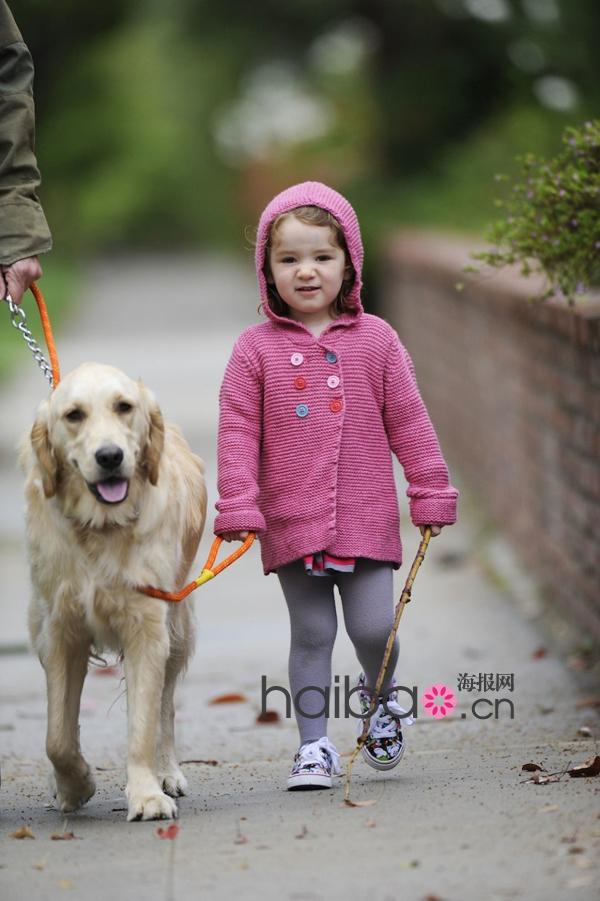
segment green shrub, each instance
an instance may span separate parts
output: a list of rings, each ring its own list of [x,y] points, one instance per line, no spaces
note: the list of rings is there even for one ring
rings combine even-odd
[[[519,180],[497,175],[497,179],[511,187],[506,198],[497,200],[495,204],[506,212],[504,218],[492,224],[486,235],[492,246],[488,251],[473,254],[473,258],[495,268],[519,263],[521,273],[542,272],[547,282],[542,298],[556,294],[573,304],[576,296],[582,294],[591,286],[600,284],[600,120],[593,120],[578,128],[566,128],[563,137],[564,149],[552,160],[544,160],[530,154],[520,159],[522,170]],[[467,267],[468,271],[481,271],[475,267]]]

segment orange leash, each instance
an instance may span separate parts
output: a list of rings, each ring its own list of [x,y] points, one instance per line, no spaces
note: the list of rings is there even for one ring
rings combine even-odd
[[[9,305],[12,323],[21,333],[38,364],[54,389],[60,383],[60,372],[58,358],[50,320],[44,297],[36,282],[29,287],[36,300],[50,362],[50,366],[44,358],[39,346],[26,324],[26,315],[21,306],[15,304],[8,294],[6,298]],[[185,598],[198,587],[213,578],[243,555],[251,546],[255,539],[255,533],[250,532],[243,544],[218,565],[213,568],[219,548],[223,540],[219,535],[215,538],[205,565],[199,577],[177,592],[169,592],[151,587],[140,587],[139,590],[146,595],[167,601],[178,602]]]
[[[37,304],[45,340],[49,355],[53,378],[53,387],[57,386],[60,380],[60,372],[58,358],[52,330],[48,312],[44,297],[37,283],[33,282],[30,289],[34,296]]]
[[[223,540],[222,536],[216,536],[204,567],[199,577],[177,592],[169,592],[151,587],[141,587],[137,590],[151,597],[173,602],[178,602],[184,599],[198,587],[213,578],[241,557],[251,546],[256,538],[255,533],[251,532],[240,547],[213,568],[218,551]]]

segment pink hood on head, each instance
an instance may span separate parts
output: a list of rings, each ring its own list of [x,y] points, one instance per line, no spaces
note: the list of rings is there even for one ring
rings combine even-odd
[[[341,194],[321,183],[309,181],[288,188],[273,198],[262,213],[258,227],[255,260],[261,300],[264,312],[272,319],[281,320],[271,309],[268,302],[267,282],[263,270],[265,259],[265,250],[270,224],[280,215],[302,206],[318,206],[330,212],[337,220],[343,231],[355,274],[355,282],[348,296],[348,304],[356,314],[363,312],[361,300],[363,249],[358,220],[352,206]]]

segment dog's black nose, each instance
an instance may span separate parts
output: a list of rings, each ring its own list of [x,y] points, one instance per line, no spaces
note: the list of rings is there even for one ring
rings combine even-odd
[[[108,471],[111,471],[117,468],[122,462],[124,456],[123,451],[121,448],[115,445],[107,445],[100,448],[95,454],[95,458],[100,467]]]

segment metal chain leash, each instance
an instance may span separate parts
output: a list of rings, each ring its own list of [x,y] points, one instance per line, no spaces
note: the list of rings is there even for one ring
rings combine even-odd
[[[9,307],[12,324],[21,334],[43,374],[48,381],[52,389],[54,386],[54,379],[51,366],[46,359],[40,347],[26,323],[26,314],[22,307],[14,303],[9,293],[5,296]]]

